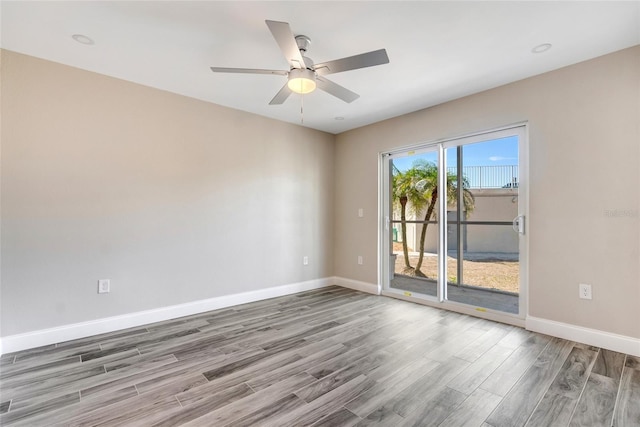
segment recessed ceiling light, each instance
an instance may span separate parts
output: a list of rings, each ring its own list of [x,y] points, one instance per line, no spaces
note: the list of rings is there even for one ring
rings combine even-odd
[[[340,120],[344,120],[344,117],[340,116],[338,116],[334,118],[336,119],[334,120],[342,121]]]
[[[545,43],[534,47],[531,51],[533,53],[542,53],[548,51],[552,46],[553,45],[549,43]]]
[[[93,45],[94,43],[94,41],[90,38],[87,36],[80,34],[75,34],[71,36],[73,37],[72,38],[79,43],[87,45]]]

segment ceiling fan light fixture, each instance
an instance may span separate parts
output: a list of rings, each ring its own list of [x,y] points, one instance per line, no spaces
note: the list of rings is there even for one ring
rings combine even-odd
[[[306,69],[300,69],[294,68],[289,72],[288,81],[288,86],[291,91],[295,93],[302,94],[307,94],[313,92],[316,88],[316,79],[315,74],[312,70]]]

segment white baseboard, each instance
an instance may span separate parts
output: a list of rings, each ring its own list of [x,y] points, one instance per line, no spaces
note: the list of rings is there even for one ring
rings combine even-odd
[[[379,295],[379,289],[377,284],[373,284],[366,282],[359,281],[338,277],[334,277],[334,283],[335,285],[359,291],[376,295]]]
[[[9,353],[90,336],[135,327],[223,308],[251,302],[282,296],[329,286],[334,284],[334,278],[324,278],[297,283],[218,297],[150,310],[57,327],[8,336],[0,338],[0,354]]]
[[[378,295],[378,285],[370,283],[337,277],[331,277],[303,282],[229,295],[177,305],[74,324],[34,331],[0,338],[0,354],[9,353],[37,347],[148,324],[242,304],[296,293],[334,285],[340,286],[371,294]],[[526,320],[526,329],[537,332],[640,357],[640,339],[529,316]]]
[[[640,339],[573,325],[534,317],[527,317],[526,322],[526,329],[537,332],[602,348],[639,357],[640,357]]]

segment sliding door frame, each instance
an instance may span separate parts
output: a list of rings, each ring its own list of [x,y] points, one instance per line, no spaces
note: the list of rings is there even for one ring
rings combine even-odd
[[[515,124],[479,132],[401,147],[379,153],[379,200],[378,265],[378,288],[379,294],[406,300],[501,322],[524,327],[528,309],[529,206],[528,189],[528,122],[521,122]],[[441,230],[447,226],[447,201],[445,197],[438,197],[438,256],[439,260],[437,298],[421,295],[416,297],[406,292],[390,289],[390,252],[391,245],[390,236],[390,220],[388,208],[391,202],[390,173],[387,169],[391,164],[389,159],[397,155],[407,153],[413,155],[421,152],[438,150],[438,182],[440,188],[446,188],[446,173],[442,173],[446,168],[446,149],[465,145],[474,142],[480,142],[485,136],[489,139],[495,139],[518,134],[519,162],[518,215],[525,217],[525,233],[519,239],[519,268],[520,278],[519,301],[519,314],[513,314],[485,308],[472,306],[446,299],[447,286],[442,286],[441,281],[447,278],[447,257],[442,254],[447,249],[447,233]]]

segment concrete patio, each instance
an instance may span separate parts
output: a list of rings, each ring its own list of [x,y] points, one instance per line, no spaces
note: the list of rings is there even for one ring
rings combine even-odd
[[[497,291],[484,288],[469,286],[463,286],[448,284],[448,300],[475,306],[509,313],[518,314],[519,296],[516,294]],[[435,281],[431,279],[412,277],[396,273],[390,283],[390,288],[437,297],[436,291],[437,285]]]

